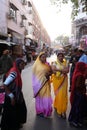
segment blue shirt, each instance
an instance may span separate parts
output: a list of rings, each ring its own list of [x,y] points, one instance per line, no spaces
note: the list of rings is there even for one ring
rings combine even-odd
[[[80,57],[79,62],[83,62],[87,64],[87,55],[85,54],[84,54]]]

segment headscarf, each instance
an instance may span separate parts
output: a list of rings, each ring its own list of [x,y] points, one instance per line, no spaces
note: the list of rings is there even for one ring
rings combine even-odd
[[[16,64],[18,67],[20,63],[25,61],[22,60],[24,59],[18,58],[16,60]]]
[[[72,80],[71,92],[70,99],[71,105],[73,103],[74,95],[75,88],[76,80],[78,76],[82,76],[85,77],[86,65],[84,62],[77,62],[76,65],[73,75]]]
[[[32,85],[34,93],[34,97],[37,95],[40,90],[44,85],[47,81],[48,79],[46,77],[46,73],[50,71],[50,68],[48,64],[44,63],[41,62],[40,57],[43,55],[45,55],[45,52],[41,52],[37,58],[33,66],[32,71]]]
[[[57,56],[58,57],[60,55],[64,56],[64,52],[62,51],[58,51]]]
[[[35,66],[38,62],[41,63],[40,58],[42,55],[45,55],[45,52],[40,52],[34,64]]]
[[[24,61],[22,58],[18,58],[14,61],[16,62],[16,66],[17,66],[21,74],[22,69],[20,69],[20,64],[25,62]]]
[[[22,82],[21,75],[20,71],[18,67],[21,62],[22,62],[24,61],[20,58],[18,58],[14,61],[13,66],[7,73],[6,76],[7,76],[12,72],[16,72],[17,73],[17,77],[15,78],[16,86],[22,88]]]

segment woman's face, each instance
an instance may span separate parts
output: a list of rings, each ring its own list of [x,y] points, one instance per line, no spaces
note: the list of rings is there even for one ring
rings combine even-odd
[[[43,53],[40,57],[41,62],[44,63],[46,62],[46,55],[44,54]]]
[[[60,54],[56,57],[58,58],[60,62],[63,62],[64,55],[62,54]]]
[[[24,69],[25,65],[26,64],[22,61],[19,65],[19,69],[22,70]]]

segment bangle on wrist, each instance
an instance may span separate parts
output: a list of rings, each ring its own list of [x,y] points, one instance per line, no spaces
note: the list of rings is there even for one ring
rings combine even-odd
[[[13,93],[11,93],[7,95],[12,99],[14,98],[14,97]]]

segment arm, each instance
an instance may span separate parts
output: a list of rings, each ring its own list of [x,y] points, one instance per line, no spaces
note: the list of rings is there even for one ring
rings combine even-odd
[[[10,83],[12,83],[16,77],[17,76],[16,72],[11,72],[6,79],[3,84],[3,86],[7,95],[10,97],[12,105],[13,103],[14,105],[14,94],[10,91],[9,87]]]
[[[69,71],[69,65],[63,69],[62,72],[63,73],[67,74]]]
[[[49,78],[52,74],[53,72],[51,66],[49,64],[49,71],[45,73],[47,74],[45,75],[48,80]]]
[[[56,73],[58,70],[61,74],[62,70],[57,68],[56,65],[56,63],[54,61],[51,66],[53,73]]]

